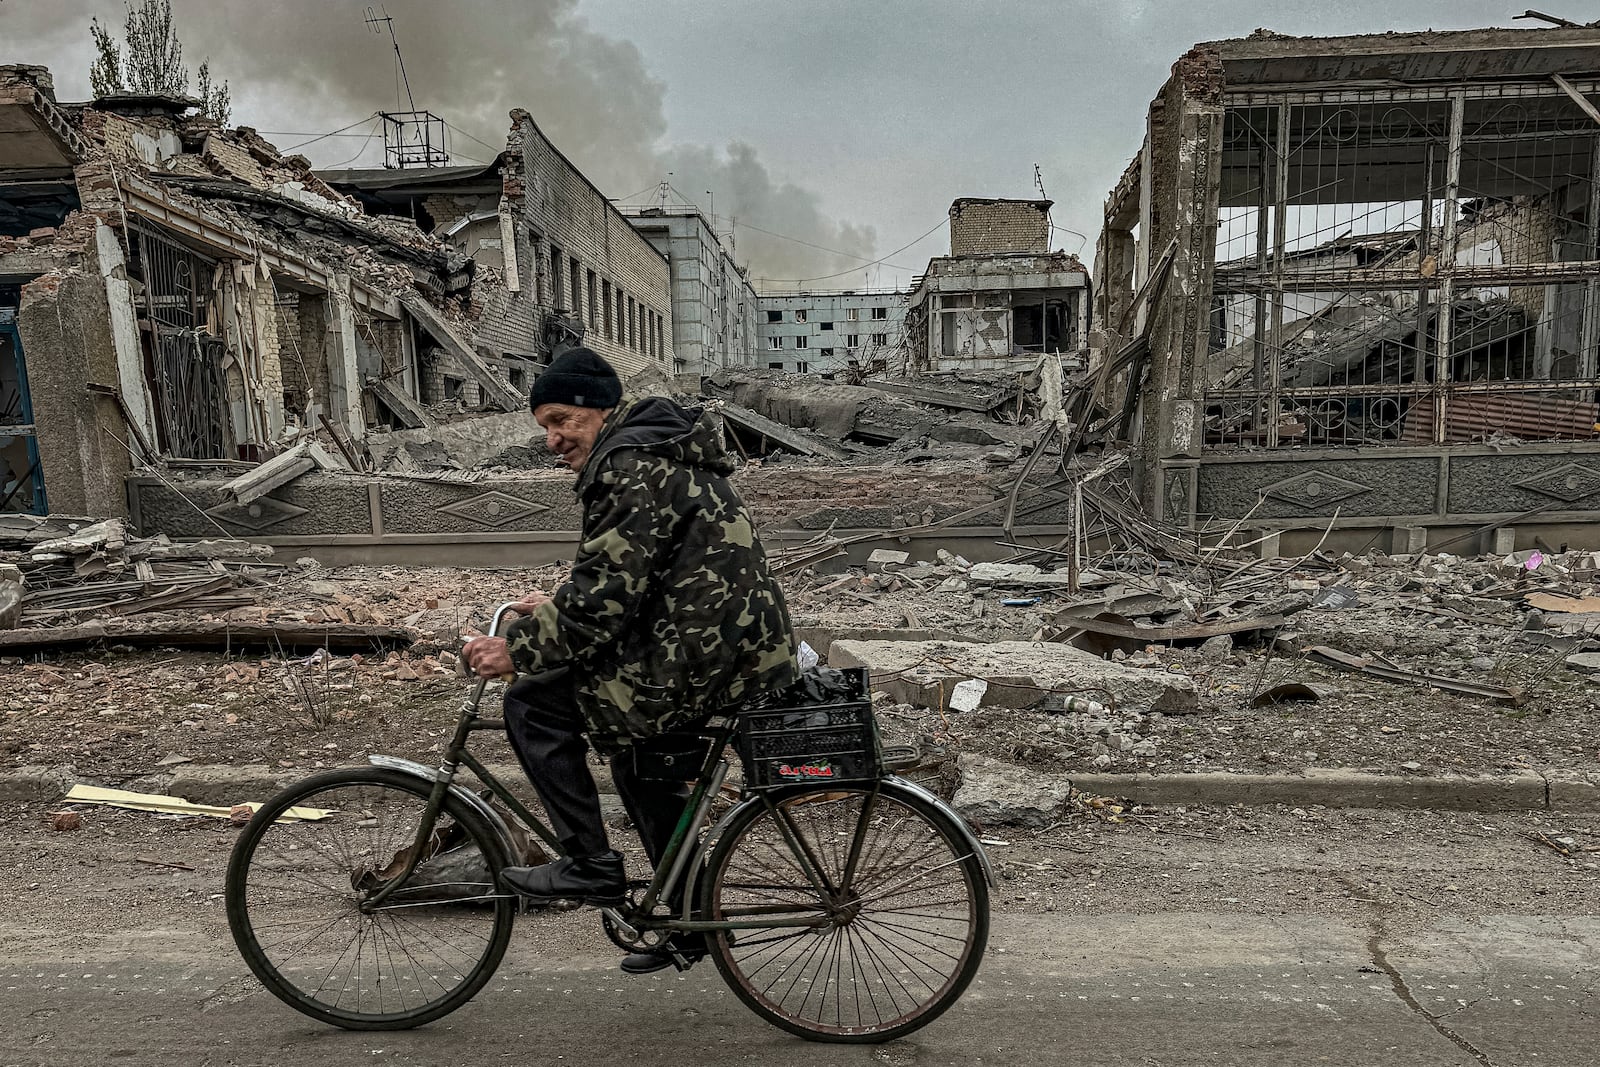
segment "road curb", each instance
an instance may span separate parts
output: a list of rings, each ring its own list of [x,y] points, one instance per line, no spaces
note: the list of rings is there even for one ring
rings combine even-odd
[[[1330,808],[1421,809],[1484,812],[1530,811],[1600,812],[1600,785],[1577,773],[1458,776],[1395,775],[1344,769],[1319,769],[1297,774],[1243,774],[1216,772],[1161,774],[1078,773],[1065,776],[1086,793],[1114,796],[1157,807],[1188,805],[1233,806],[1321,806]],[[199,803],[224,804],[263,799],[318,770],[250,765],[187,765],[128,781],[106,782],[79,776],[71,765],[23,767],[0,772],[0,801],[48,802],[60,799],[77,781],[176,795]],[[521,770],[516,764],[496,764],[488,769],[519,793],[527,786]],[[616,791],[607,772],[595,768],[596,783],[604,794]]]
[[[1278,805],[1304,807],[1442,810],[1488,812],[1545,810],[1600,811],[1600,790],[1581,782],[1553,796],[1547,779],[1542,775],[1453,776],[1394,775],[1345,769],[1316,769],[1297,774],[1241,774],[1202,772],[1161,775],[1088,773],[1068,775],[1075,786],[1088,793],[1124,797],[1135,802],[1160,807],[1184,805],[1243,806]]]

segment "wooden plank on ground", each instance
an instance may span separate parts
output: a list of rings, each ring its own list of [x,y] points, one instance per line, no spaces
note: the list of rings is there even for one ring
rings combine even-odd
[[[522,411],[528,400],[474,351],[449,322],[418,293],[411,292],[400,296],[400,301],[422,327],[452,355],[458,359],[465,370],[475,378],[483,389],[485,400],[508,412]]]

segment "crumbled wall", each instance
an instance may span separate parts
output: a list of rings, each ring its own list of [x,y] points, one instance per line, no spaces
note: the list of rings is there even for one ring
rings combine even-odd
[[[1044,253],[1049,251],[1050,232],[1047,201],[1032,201],[959,199],[950,207],[950,243],[952,256],[1013,253]]]
[[[115,389],[118,373],[105,286],[97,272],[70,270],[48,273],[22,286],[17,324],[28,369],[29,388],[36,421],[36,438],[49,504],[53,512],[82,515],[118,515],[125,511],[124,479],[131,468],[126,446],[130,434],[112,395],[86,389],[85,383]]]

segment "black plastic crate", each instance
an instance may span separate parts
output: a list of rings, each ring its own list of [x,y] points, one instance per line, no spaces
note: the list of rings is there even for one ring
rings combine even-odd
[[[844,670],[851,683],[848,694],[830,703],[765,707],[741,711],[737,745],[744,765],[746,788],[761,789],[794,784],[874,781],[883,776],[881,747],[871,703],[868,673],[863,667]]]

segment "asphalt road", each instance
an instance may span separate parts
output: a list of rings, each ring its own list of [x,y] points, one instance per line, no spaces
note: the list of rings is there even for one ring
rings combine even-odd
[[[1600,846],[1600,816],[1257,809],[1182,813],[1120,826],[1079,819],[1045,834],[1009,833],[991,849],[1001,875],[990,952],[974,985],[950,1013],[902,1043],[879,1047],[809,1045],[759,1020],[728,992],[711,964],[639,978],[622,975],[592,913],[534,914],[520,919],[507,960],[488,987],[456,1014],[415,1032],[345,1033],[308,1020],[273,999],[247,973],[228,937],[220,898],[223,868],[237,833],[223,821],[88,809],[77,833],[50,831],[47,806],[0,804],[0,1067],[220,1067],[385,1064],[643,1067],[657,1063],[795,1065],[1035,1065],[1178,1067],[1193,1065],[1591,1066],[1599,1061],[1600,918],[1594,906],[1600,866],[1587,851],[1564,857],[1528,835]]]
[[[528,920],[496,979],[471,1004],[441,1022],[408,1033],[345,1033],[306,1020],[269,997],[245,972],[229,944],[200,929],[135,929],[104,934],[85,952],[51,952],[52,937],[8,915],[0,933],[0,1062],[9,1067],[79,1065],[294,1065],[532,1063],[610,1067],[626,1062],[791,1065],[1077,1064],[1164,1067],[1192,1064],[1592,1065],[1596,1058],[1594,987],[1600,979],[1600,919],[1493,916],[1437,925],[1387,945],[1381,928],[1333,920],[1170,912],[1127,916],[998,916],[990,957],[973,988],[950,1013],[907,1041],[874,1048],[805,1044],[761,1022],[732,998],[709,963],[683,975],[622,976],[584,913]]]

